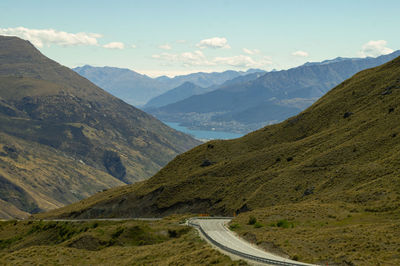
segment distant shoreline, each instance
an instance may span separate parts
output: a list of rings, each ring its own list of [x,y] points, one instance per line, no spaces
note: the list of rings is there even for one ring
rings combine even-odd
[[[183,126],[176,122],[171,122],[161,121],[170,127],[174,129],[190,135],[200,141],[205,142],[216,139],[231,139],[238,138],[244,135],[244,134],[217,131],[197,130],[193,130]]]

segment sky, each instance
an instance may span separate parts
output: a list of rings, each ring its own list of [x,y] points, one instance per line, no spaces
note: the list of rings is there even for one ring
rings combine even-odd
[[[248,0],[244,1],[228,0],[203,0],[199,1],[185,0],[149,0],[145,1],[123,0],[0,0],[0,35],[8,35],[17,36],[30,41],[45,55],[58,62],[71,68],[87,64],[95,66],[109,66],[127,68],[153,77],[163,75],[172,76],[202,71],[246,70],[250,68],[259,68],[269,71],[273,69],[286,69],[310,62],[321,61],[338,57],[355,57],[378,56],[400,49],[400,35],[398,34],[400,1],[338,0]]]

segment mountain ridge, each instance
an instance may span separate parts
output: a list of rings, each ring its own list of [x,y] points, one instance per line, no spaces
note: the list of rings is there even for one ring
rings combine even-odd
[[[73,71],[44,56],[30,43],[15,37],[0,37],[0,181],[3,187],[0,191],[0,199],[9,204],[2,204],[4,215],[21,217],[22,212],[29,213],[52,209],[82,199],[100,190],[145,179],[153,174],[176,155],[200,143],[186,135],[171,129],[154,118],[104,91]]]
[[[95,67],[88,65],[81,67],[77,67],[72,69],[105,90],[127,102],[136,106],[143,106],[151,99],[181,85],[185,82],[189,81],[201,87],[209,87],[221,84],[226,81],[241,75],[243,75],[257,71],[260,71],[257,69],[250,69],[246,72],[229,70],[221,72],[210,72],[212,73],[200,72],[183,75],[179,75],[172,78],[166,76],[162,76],[154,78],[147,76],[126,68],[111,67],[107,66],[103,67]]]
[[[210,89],[201,87],[196,85],[192,82],[186,81],[181,85],[164,93],[149,100],[144,107],[147,108],[153,108],[155,107],[167,105],[173,103],[177,101],[182,100],[193,95],[201,94],[210,91]]]
[[[184,100],[148,111],[163,121],[178,122],[185,126],[193,127],[199,129],[219,128],[221,123],[223,123],[221,130],[231,131],[243,124],[246,129],[246,123],[248,128],[245,132],[259,128],[263,125],[278,121],[278,122],[298,113],[315,100],[323,95],[331,88],[363,69],[376,66],[386,62],[400,55],[400,50],[390,54],[375,58],[353,59],[345,59],[328,63],[316,63],[301,66],[287,70],[269,72],[254,80],[242,83],[235,83],[204,94],[193,96]],[[276,103],[272,98],[281,101],[295,98],[302,108],[288,112],[290,105],[278,104],[283,107],[281,111],[277,109]],[[268,108],[275,107],[276,121],[262,120],[262,113],[269,113]],[[261,119],[247,124],[245,119],[240,122],[235,117],[244,117],[246,113],[253,114],[247,117],[249,121],[254,114]],[[196,117],[210,117],[205,120],[196,120]],[[258,113],[250,112],[249,108],[253,109],[258,108]],[[192,117],[185,116],[186,113],[193,113]],[[233,121],[233,127],[229,126]]]

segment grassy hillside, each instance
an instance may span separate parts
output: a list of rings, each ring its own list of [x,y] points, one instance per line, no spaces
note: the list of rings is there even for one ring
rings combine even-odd
[[[399,232],[400,168],[400,108],[400,57],[381,66],[361,72],[334,88],[308,109],[280,124],[269,126],[238,139],[226,141],[212,141],[197,147],[177,157],[150,179],[140,183],[111,190],[74,204],[36,217],[97,217],[120,216],[162,216],[167,214],[188,212],[227,215],[239,214],[237,220],[242,234],[251,233],[256,236],[255,241],[261,244],[270,234],[275,234],[270,246],[283,245],[276,242],[287,240],[288,247],[280,250],[292,256],[299,256],[298,247],[304,245],[300,250],[312,248],[305,256],[306,261],[315,262],[333,261],[341,263],[362,263],[373,264],[380,259],[391,265],[398,261]],[[299,227],[298,231],[271,231],[267,225],[285,219]],[[248,215],[253,215],[265,226],[257,231],[245,226]],[[369,232],[360,236],[364,226]],[[296,244],[290,243],[292,238],[297,240]]]
[[[199,142],[166,126],[151,116],[110,95],[73,71],[45,57],[28,42],[15,37],[0,37],[0,181],[4,189],[0,190],[0,199],[8,204],[2,204],[2,217],[21,217],[22,212],[31,213],[63,206],[89,196],[100,190],[141,180],[148,178],[178,154],[200,143]],[[18,209],[19,213],[12,206]]]
[[[126,191],[123,197],[130,198],[121,207],[149,205],[154,208],[143,213],[162,215],[176,208],[214,214],[229,214],[282,203],[293,203],[318,199],[323,202],[341,201],[354,204],[368,204],[370,209],[382,208],[383,202],[386,210],[397,209],[398,192],[397,175],[400,164],[395,160],[400,142],[397,135],[400,130],[398,123],[400,110],[396,109],[400,100],[400,58],[382,66],[361,72],[335,88],[311,107],[297,116],[277,125],[269,126],[238,139],[226,141],[211,141],[177,157],[152,178],[140,185],[121,188],[115,191]],[[111,213],[115,210],[104,210]]]
[[[0,262],[7,265],[47,264],[56,265],[126,265],[130,264],[139,265],[208,265],[212,264],[219,265],[247,265],[242,262],[233,262],[226,256],[220,254],[197,236],[195,230],[186,226],[178,225],[178,218],[170,218],[166,220],[150,222],[136,221],[109,222],[103,221],[81,222],[41,222],[37,221],[23,222],[10,221],[6,222],[0,222]]]

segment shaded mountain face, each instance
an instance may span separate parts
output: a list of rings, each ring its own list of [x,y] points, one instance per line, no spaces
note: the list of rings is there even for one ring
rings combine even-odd
[[[186,82],[176,88],[170,90],[163,94],[153,98],[145,105],[145,108],[151,108],[158,107],[170,104],[187,98],[191,96],[208,92],[210,89],[200,87],[190,82]]]
[[[245,74],[257,72],[262,72],[262,70],[254,69],[250,69],[249,72],[233,71],[206,73],[201,72],[178,76],[171,78],[164,76],[156,78],[151,78],[128,69],[117,68],[113,67],[96,67],[85,65],[85,66],[72,69],[84,77],[88,79],[98,86],[104,89],[115,96],[135,106],[143,106],[151,99],[160,95],[172,89],[180,86],[186,82],[190,82],[200,87],[205,87],[218,86],[226,81]]]
[[[94,67],[87,65],[72,69],[82,76],[86,78],[101,88],[102,88],[113,95],[135,106],[140,106],[145,104],[150,99],[168,90],[170,88],[163,83],[144,75],[140,74],[134,71],[127,69],[111,67]]]
[[[154,118],[107,93],[73,71],[45,57],[28,42],[15,37],[0,37],[0,185],[0,198],[9,211],[10,216],[16,215],[21,216],[21,212],[30,213],[62,206],[88,196],[100,190],[141,180],[148,178],[178,154],[200,143],[196,140],[166,126]]]
[[[237,71],[229,70],[222,72],[215,72],[207,73],[203,72],[193,73],[186,75],[177,76],[173,78],[169,78],[164,76],[162,77],[156,78],[156,80],[160,81],[167,85],[171,86],[171,88],[175,88],[181,85],[185,82],[190,82],[198,86],[205,88],[221,85],[225,82],[238,77],[257,72],[262,73],[266,71],[258,69],[250,69],[246,72],[242,71]]]
[[[302,66],[282,71],[269,72],[257,79],[246,81],[229,83],[213,91],[200,95],[196,95],[178,102],[148,111],[160,119],[171,122],[178,122],[184,125],[199,129],[208,129],[213,128],[225,131],[237,131],[242,133],[259,128],[264,125],[278,122],[296,114],[303,110],[327,92],[333,87],[361,70],[380,65],[391,60],[400,55],[400,50],[391,54],[373,58],[339,58],[318,63],[308,63]]]
[[[158,96],[153,98],[144,106],[144,110],[150,110],[156,108],[158,108],[181,101],[195,95],[205,94],[205,93],[213,91],[221,87],[225,87],[232,84],[242,83],[254,80],[262,75],[266,72],[261,70],[255,69],[250,69],[243,75],[226,81],[222,84],[213,85],[209,87],[205,88],[198,86],[191,82],[186,82],[176,88],[170,90]]]
[[[116,217],[154,217],[167,215],[173,213],[207,213],[217,215],[227,215],[265,208],[272,208],[296,204],[297,211],[306,210],[309,205],[330,204],[336,208],[348,208],[354,211],[365,210],[378,213],[390,211],[398,213],[400,189],[399,181],[400,167],[399,158],[400,138],[400,57],[381,66],[363,71],[334,88],[310,107],[298,115],[278,124],[266,127],[238,139],[226,141],[211,141],[195,148],[177,157],[149,180],[126,187],[113,189],[96,195],[80,202],[37,217],[76,217],[83,218]]]

